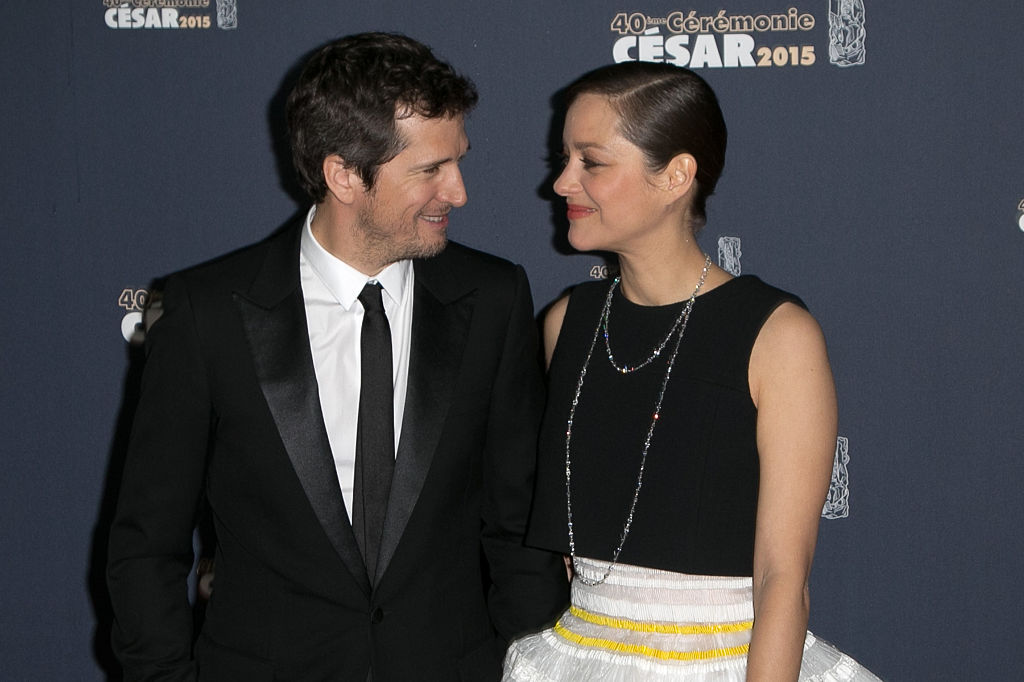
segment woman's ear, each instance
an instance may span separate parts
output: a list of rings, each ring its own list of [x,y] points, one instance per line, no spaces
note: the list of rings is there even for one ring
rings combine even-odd
[[[694,184],[697,167],[696,159],[690,153],[682,153],[672,158],[662,173],[666,181],[664,185],[665,189],[680,197],[688,193]]]

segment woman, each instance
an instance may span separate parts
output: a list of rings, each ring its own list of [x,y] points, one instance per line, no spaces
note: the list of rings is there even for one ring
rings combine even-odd
[[[506,680],[716,680],[877,679],[847,656],[808,633],[808,580],[820,514],[829,485],[837,427],[835,394],[822,331],[798,298],[749,276],[734,277],[714,265],[694,239],[725,161],[726,129],[714,92],[690,70],[662,64],[624,63],[592,71],[568,88],[564,143],[565,167],[553,187],[568,202],[569,242],[578,250],[617,253],[620,275],[611,282],[585,283],[554,304],[544,323],[550,387],[529,543],[569,555],[573,572],[572,605],[553,628],[513,642],[506,660]]]

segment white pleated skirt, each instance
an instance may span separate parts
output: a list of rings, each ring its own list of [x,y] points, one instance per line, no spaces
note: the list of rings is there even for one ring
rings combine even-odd
[[[605,583],[591,587],[579,580],[572,580],[571,605],[554,627],[514,641],[506,653],[504,682],[553,682],[571,680],[610,682],[632,682],[650,680],[683,680],[697,682],[744,682],[753,620],[752,578],[690,575],[616,563]],[[839,650],[808,632],[805,640],[800,680],[808,682],[875,681],[879,679]],[[588,578],[597,579],[603,574],[608,562],[577,558],[578,569]]]

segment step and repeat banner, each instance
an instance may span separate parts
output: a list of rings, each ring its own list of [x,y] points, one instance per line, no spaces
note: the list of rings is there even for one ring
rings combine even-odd
[[[2,409],[0,679],[14,680],[116,680],[108,644],[110,615],[102,576],[106,537],[138,380],[145,312],[163,275],[263,238],[306,208],[293,177],[281,118],[286,92],[305,56],[332,37],[368,30],[399,31],[420,39],[476,82],[482,99],[467,124],[472,148],[463,165],[470,203],[453,214],[450,237],[525,265],[539,313],[572,283],[606,276],[610,264],[598,255],[574,253],[565,240],[564,208],[551,189],[562,129],[556,94],[582,72],[626,59],[665,62],[698,70],[718,93],[731,134],[726,168],[699,239],[723,269],[752,274],[802,296],[826,332],[840,400],[840,433],[813,573],[811,627],[888,680],[998,680],[1024,676],[1024,591],[1017,576],[1024,547],[1023,483],[1024,293],[1024,60],[1021,49],[1024,3],[886,2],[879,0],[721,0],[680,3],[649,0],[391,1],[306,0],[286,3],[245,0],[57,0],[5,6],[0,107],[2,150]]]

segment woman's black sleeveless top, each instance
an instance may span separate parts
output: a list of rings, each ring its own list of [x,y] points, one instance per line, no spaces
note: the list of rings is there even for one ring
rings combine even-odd
[[[748,366],[751,350],[764,321],[783,301],[804,305],[799,299],[752,276],[739,276],[696,298],[665,394],[660,416],[650,446],[631,530],[618,561],[624,563],[693,574],[733,576],[751,576],[759,476],[755,408],[749,395]],[[571,489],[576,555],[610,561],[621,536],[636,486],[643,447],[675,337],[655,361],[634,373],[620,374],[609,363],[603,337],[598,335],[573,421],[571,447]],[[573,290],[549,371],[548,403],[541,433],[535,499],[526,544],[568,554],[566,491],[566,428],[573,396],[611,281],[582,283]],[[617,288],[613,297],[609,326],[611,348],[618,365],[635,365],[647,357],[668,332],[686,302],[651,308],[630,303]]]

